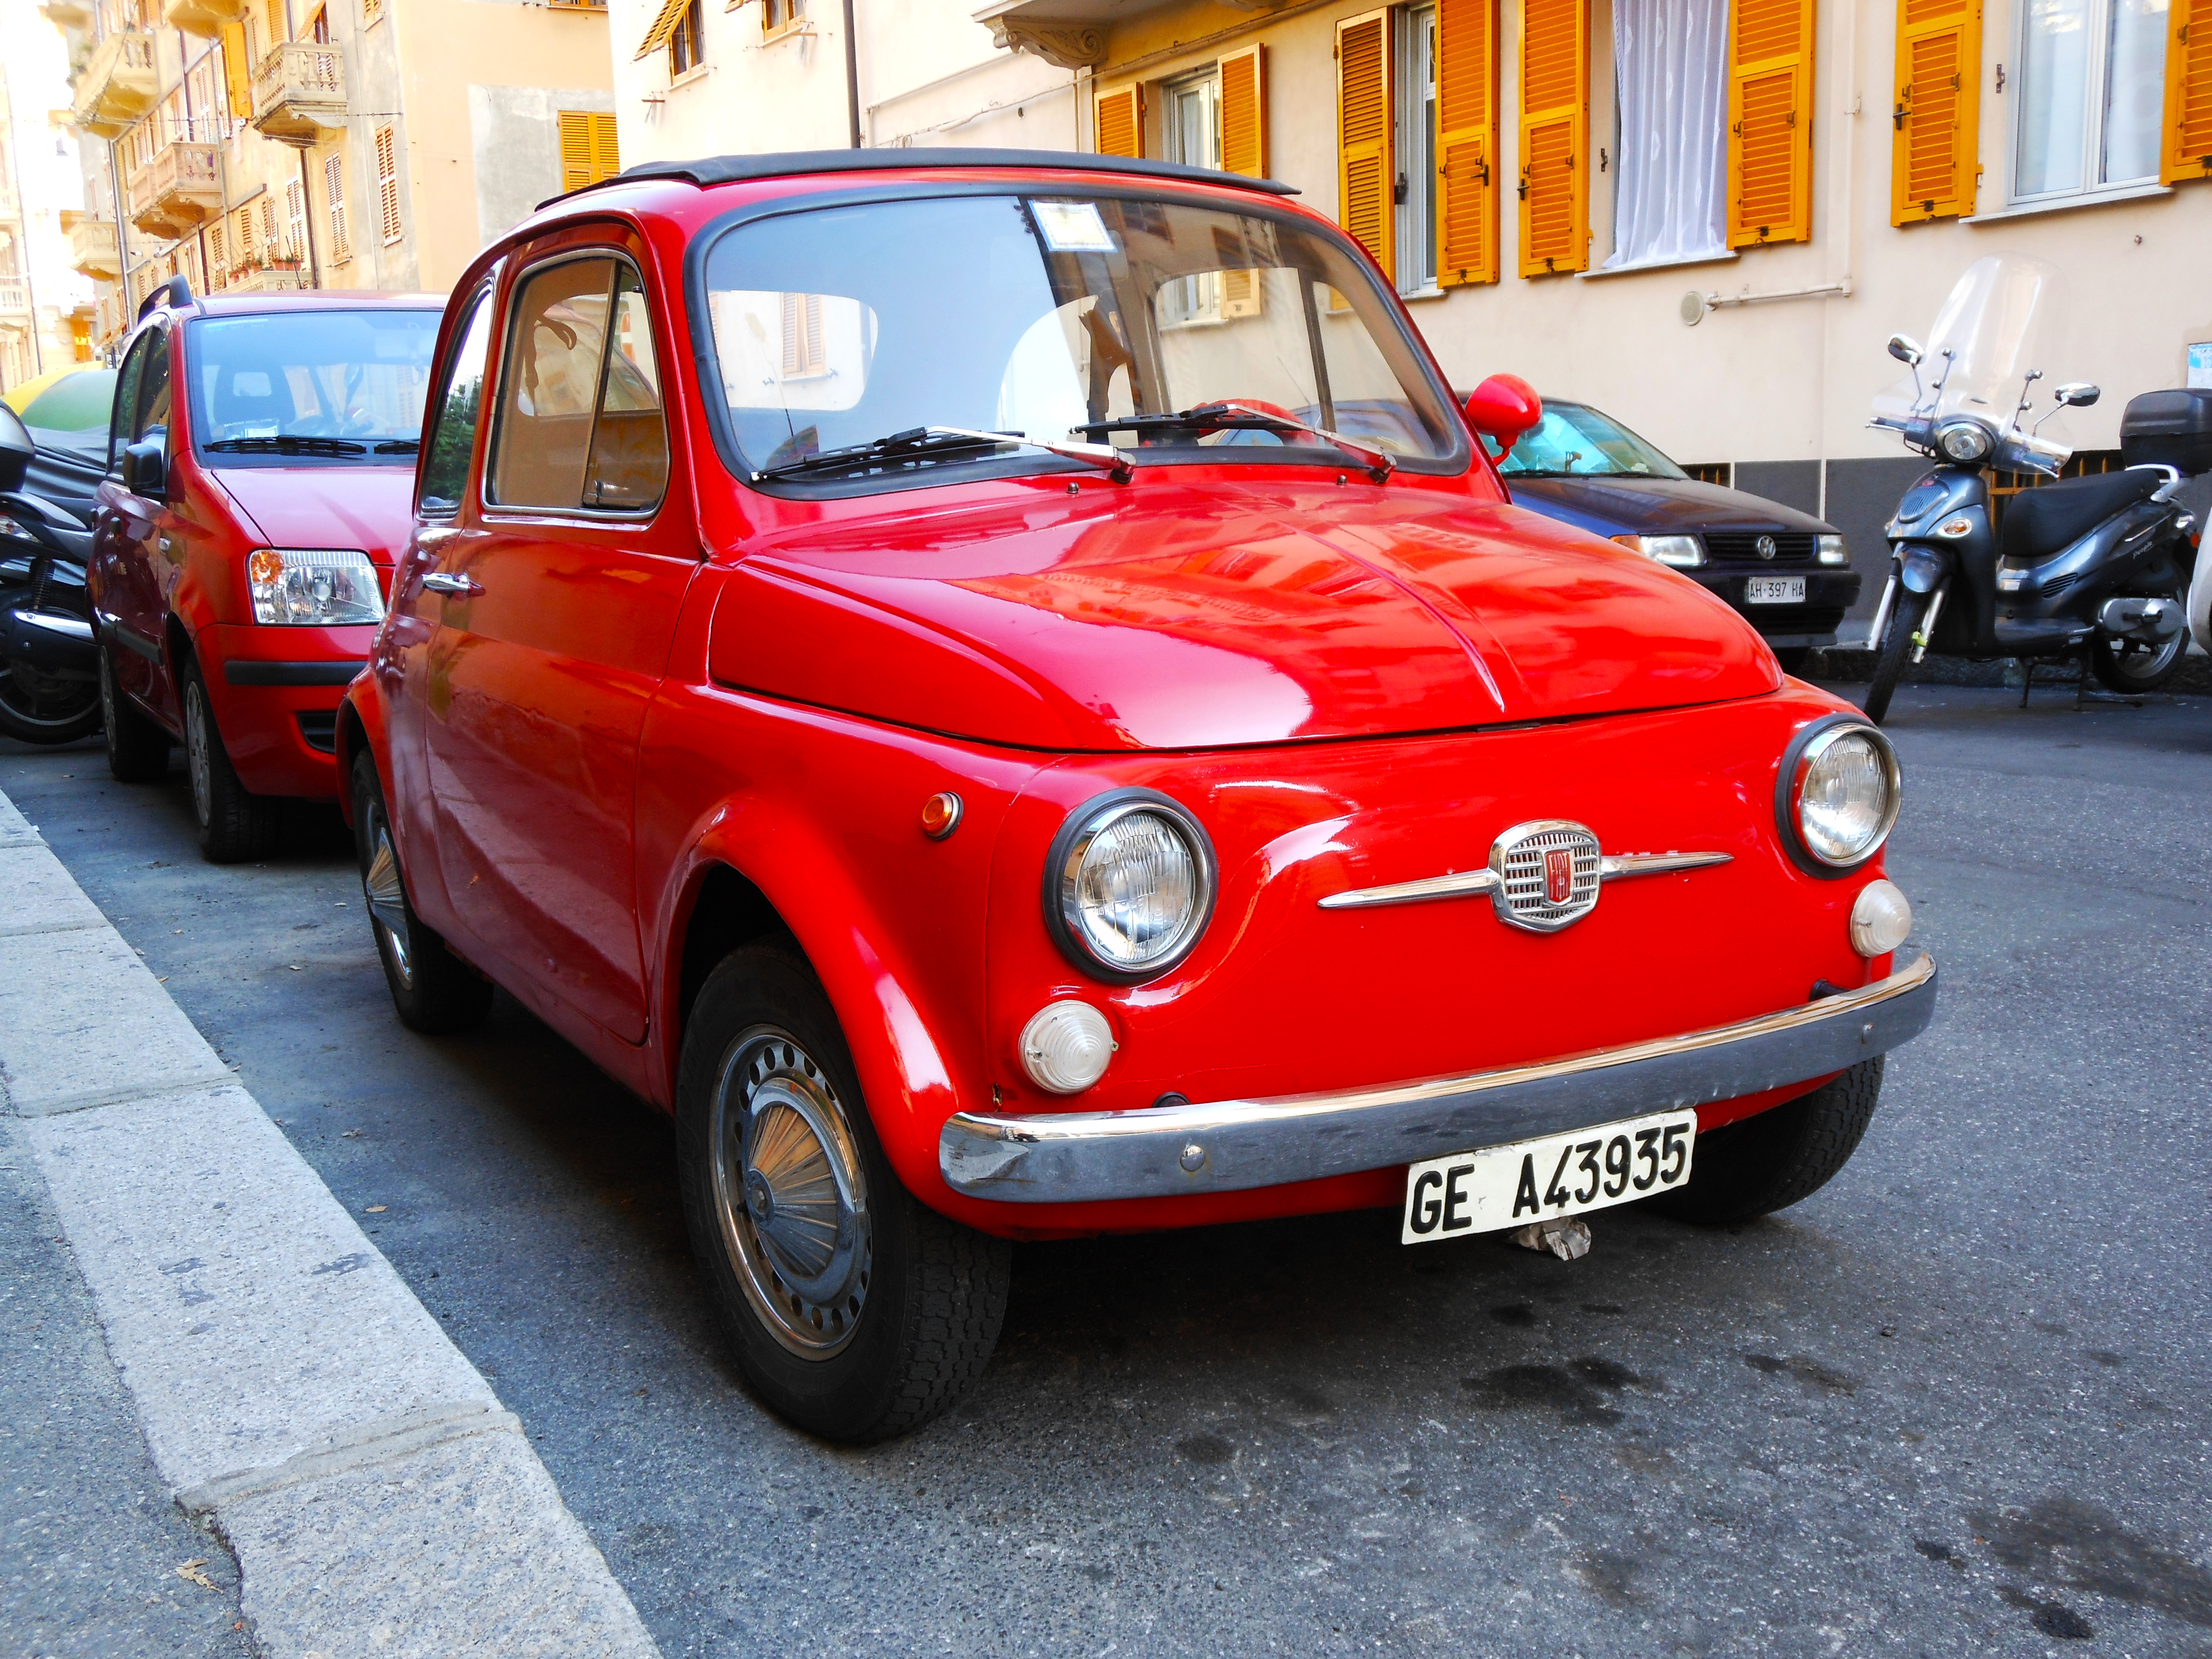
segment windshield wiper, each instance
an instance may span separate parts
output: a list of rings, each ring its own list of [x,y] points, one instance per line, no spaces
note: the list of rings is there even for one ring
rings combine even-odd
[[[1383,483],[1395,469],[1396,461],[1387,451],[1287,416],[1226,401],[1199,405],[1172,414],[1139,415],[1071,427],[1071,431],[1090,434],[1117,430],[1152,431],[1177,430],[1291,430],[1318,437],[1358,462],[1376,483]]]
[[[413,454],[420,453],[420,443],[418,440],[408,439],[397,439],[380,441],[373,447],[375,453]]]
[[[282,434],[276,435],[224,439],[206,443],[202,447],[212,453],[295,453],[337,456],[368,453],[368,445],[350,441],[319,436]]]
[[[1021,434],[986,432],[949,426],[928,426],[907,429],[866,443],[821,452],[754,471],[750,478],[757,483],[816,471],[866,466],[875,463],[1004,447],[1030,447],[1102,467],[1118,483],[1128,483],[1133,470],[1121,452],[1108,445],[1057,442],[1031,439]]]

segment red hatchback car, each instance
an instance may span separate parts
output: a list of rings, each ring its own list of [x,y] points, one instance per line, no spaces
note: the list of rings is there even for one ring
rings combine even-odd
[[[384,625],[337,729],[375,938],[401,1018],[434,1032],[482,1018],[495,981],[678,1124],[679,1180],[695,1249],[745,1372],[774,1408],[829,1437],[878,1438],[941,1411],[984,1367],[1006,1303],[1011,1240],[1395,1206],[1407,1243],[1455,1239],[1644,1199],[1693,1220],[1735,1220],[1799,1200],[1842,1167],[1875,1109],[1885,1054],[1932,1017],[1934,966],[1895,959],[1911,912],[1880,866],[1900,787],[1889,744],[1842,702],[1784,677],[1754,631],[1713,596],[1640,556],[1512,506],[1389,285],[1341,231],[1263,182],[1088,155],[897,149],[654,164],[561,199],[487,251],[457,289],[441,335],[414,532]]]
[[[184,744],[202,850],[212,861],[264,857],[275,841],[281,797],[332,799],[340,793],[331,742],[336,710],[382,618],[392,562],[412,528],[412,484],[441,301],[428,295],[295,294],[195,299],[180,277],[150,295],[121,362],[110,433],[110,477],[100,486],[88,576],[100,644],[100,680],[110,769],[125,782],[161,776],[173,739]]]

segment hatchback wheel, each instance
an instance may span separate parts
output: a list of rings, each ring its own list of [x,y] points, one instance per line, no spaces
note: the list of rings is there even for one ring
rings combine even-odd
[[[245,788],[229,762],[198,665],[189,659],[184,666],[182,693],[185,754],[201,850],[208,861],[222,865],[265,858],[276,845],[281,805],[275,799],[254,795]]]
[[[120,691],[109,650],[102,644],[97,656],[99,690],[107,761],[112,775],[121,782],[155,781],[166,775],[171,739],[165,729],[131,702]]]
[[[373,757],[364,750],[354,758],[351,781],[357,857],[374,941],[398,1018],[411,1030],[431,1035],[449,1034],[477,1025],[489,1015],[494,987],[453,953],[441,937],[416,917],[408,896],[385,800]]]
[[[905,1433],[946,1410],[981,1376],[1001,1327],[1010,1280],[1011,1246],[930,1211],[898,1183],[876,1138],[828,997],[806,964],[786,949],[753,945],[726,957],[700,990],[685,1030],[678,1089],[678,1172],[691,1243],[745,1376],[766,1404],[799,1426],[834,1440],[862,1443]]]

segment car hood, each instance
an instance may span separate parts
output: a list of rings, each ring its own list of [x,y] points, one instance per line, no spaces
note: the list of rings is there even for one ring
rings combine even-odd
[[[710,641],[710,672],[722,683],[929,730],[1010,745],[1063,750],[1187,749],[1431,731],[1674,706],[1765,694],[1781,684],[1774,661],[1747,624],[1694,584],[1638,556],[1512,506],[1400,486],[1353,492],[1105,491],[786,533],[746,548],[718,605]]]
[[[1695,480],[1606,475],[1573,477],[1522,477],[1508,475],[1506,481],[1516,501],[1606,534],[1629,533],[1649,535],[1696,533],[1708,530],[1783,531],[1832,533],[1832,527],[1812,516],[1758,495]]]
[[[410,466],[322,465],[319,466],[263,466],[210,469],[211,475],[240,506],[264,544],[276,547],[353,549],[365,551],[378,564],[392,564],[412,532],[414,471]]]

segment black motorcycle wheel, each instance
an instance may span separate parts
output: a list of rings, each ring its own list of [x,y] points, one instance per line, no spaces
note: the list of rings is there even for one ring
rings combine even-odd
[[[1913,647],[1913,637],[1929,605],[1929,597],[1899,586],[1881,643],[1864,708],[1867,718],[1878,726],[1883,722],[1894,692],[1901,680]]]
[[[92,679],[63,678],[12,659],[0,659],[0,733],[25,743],[52,746],[78,741],[100,728],[101,713],[98,686]]]
[[[2185,627],[2174,639],[2158,646],[2098,638],[2091,647],[2090,666],[2097,680],[2111,691],[2124,695],[2138,695],[2160,690],[2179,672],[2191,636]]]

